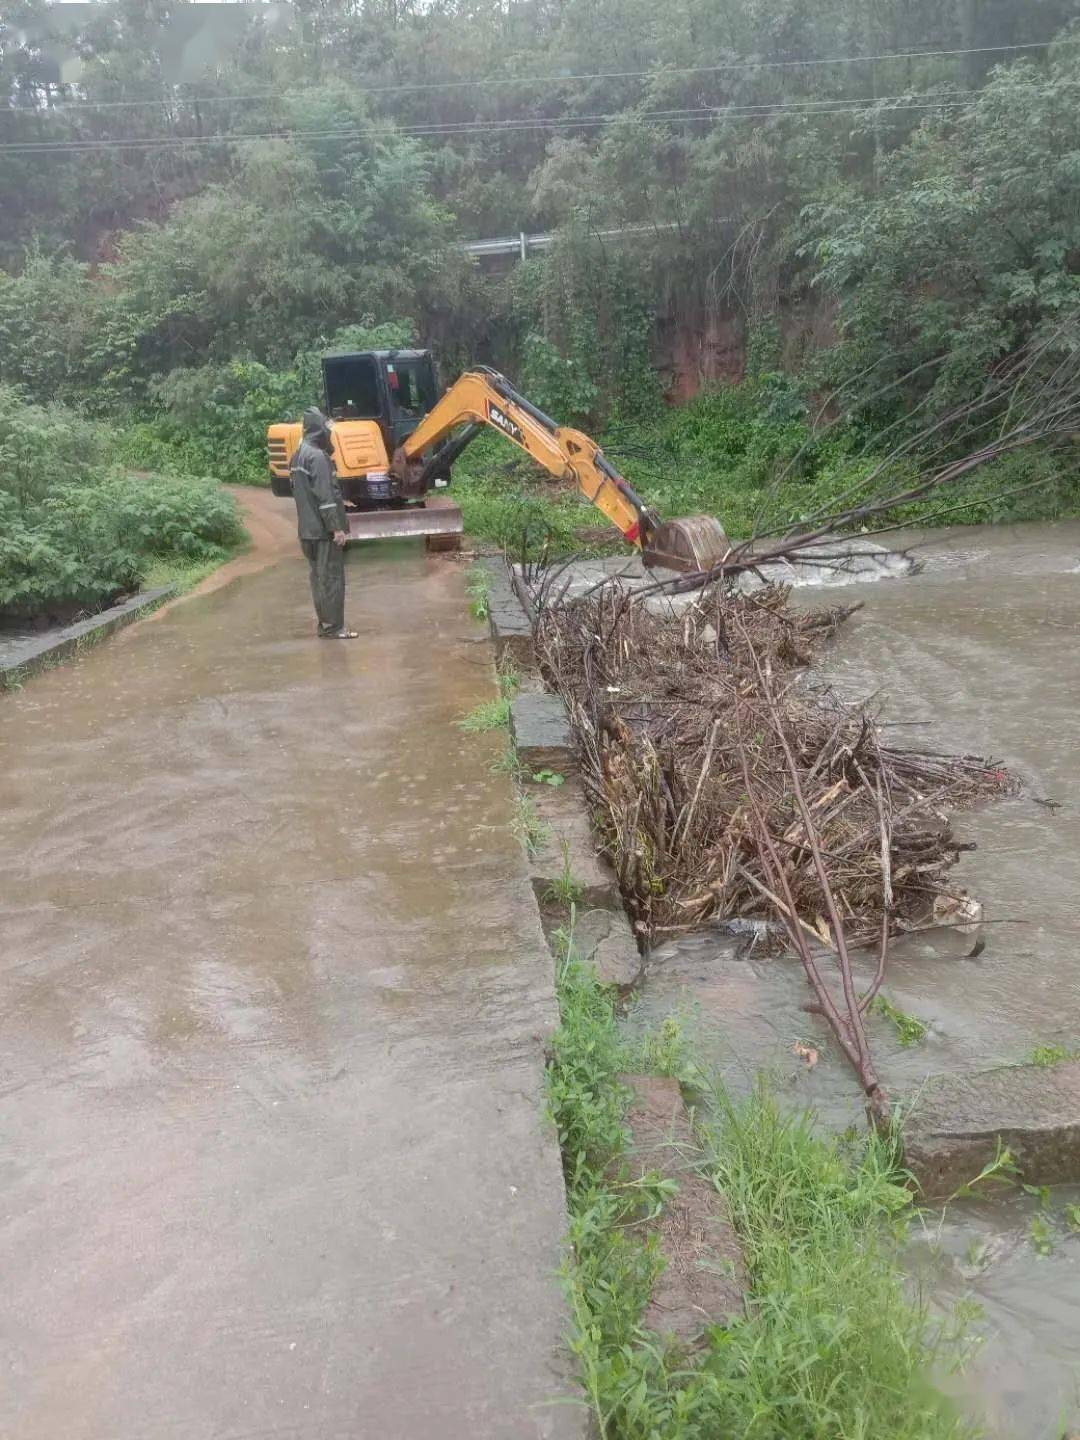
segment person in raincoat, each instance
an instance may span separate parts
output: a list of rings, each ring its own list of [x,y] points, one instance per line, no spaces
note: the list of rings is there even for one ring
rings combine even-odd
[[[317,634],[323,638],[354,639],[358,633],[345,627],[345,582],[344,549],[348,533],[348,524],[344,503],[330,456],[331,443],[329,422],[318,408],[304,411],[302,440],[291,461],[290,475],[297,511],[300,545],[309,564],[311,589],[318,622]]]

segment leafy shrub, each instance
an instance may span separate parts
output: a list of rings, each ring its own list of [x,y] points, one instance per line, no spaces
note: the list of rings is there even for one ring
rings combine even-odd
[[[191,561],[216,559],[238,543],[244,535],[233,498],[212,480],[165,475],[134,475],[108,463],[110,430],[55,408],[49,409],[23,404],[13,392],[0,389],[0,614],[25,615],[99,606],[140,583],[149,559],[166,556]]]

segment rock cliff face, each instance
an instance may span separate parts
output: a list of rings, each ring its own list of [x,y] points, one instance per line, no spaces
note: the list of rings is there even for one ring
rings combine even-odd
[[[746,374],[747,346],[751,323],[743,313],[730,309],[697,315],[673,315],[659,318],[656,363],[665,377],[667,397],[672,404],[684,404],[710,385],[739,383]],[[815,295],[789,302],[780,312],[780,367],[794,372],[804,364],[807,356],[836,342],[836,309],[833,300]]]

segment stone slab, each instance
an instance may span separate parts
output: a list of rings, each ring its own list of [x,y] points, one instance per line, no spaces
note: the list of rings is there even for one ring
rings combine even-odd
[[[644,962],[628,918],[624,913],[609,909],[591,909],[578,907],[575,911],[572,946],[573,953],[578,959],[593,966],[601,984],[617,988],[621,994],[626,994],[640,983],[644,970]],[[546,929],[566,924],[565,912],[557,915],[550,907],[544,915]]]
[[[512,703],[510,717],[511,735],[522,765],[532,773],[548,770],[565,776],[577,770],[576,755],[572,744],[568,720],[562,699],[557,695],[540,691],[519,693]]]
[[[654,1171],[677,1182],[678,1192],[648,1228],[656,1235],[665,1266],[656,1281],[643,1321],[646,1328],[671,1337],[691,1349],[700,1342],[706,1327],[728,1324],[742,1315],[749,1282],[742,1245],[732,1223],[726,1200],[696,1169],[701,1156],[676,1079],[629,1075],[619,1077],[634,1093],[627,1119],[632,1148],[622,1157],[634,1180]]]
[[[0,635],[0,690],[7,688],[29,675],[71,654],[83,644],[100,640],[155,608],[173,595],[177,588],[175,583],[152,590],[141,592],[125,601],[78,622],[41,631],[28,628]]]
[[[1080,1060],[1047,1067],[1025,1065],[931,1078],[917,1095],[904,1127],[905,1163],[928,1198],[945,1199],[974,1179],[994,1159],[1000,1146],[1009,1148],[1024,1182],[1039,1185],[1080,1181]]]
[[[529,858],[529,868],[534,890],[542,905],[547,891],[567,874],[580,889],[580,902],[583,907],[611,909],[622,912],[622,900],[615,871],[598,852],[580,777],[571,771],[559,787],[526,783],[527,790],[544,830],[543,838]]]
[[[498,661],[509,659],[521,670],[533,669],[536,663],[531,622],[512,585],[504,561],[500,558],[488,558],[480,562],[489,575],[488,604],[488,622]]]

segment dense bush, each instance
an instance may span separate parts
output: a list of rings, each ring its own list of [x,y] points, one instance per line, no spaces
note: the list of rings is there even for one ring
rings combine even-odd
[[[139,584],[151,559],[163,557],[187,562],[216,560],[241,541],[244,535],[233,498],[213,480],[163,474],[132,474],[110,462],[109,430],[59,410],[26,405],[12,391],[0,389],[0,614],[19,616],[97,608]]]

